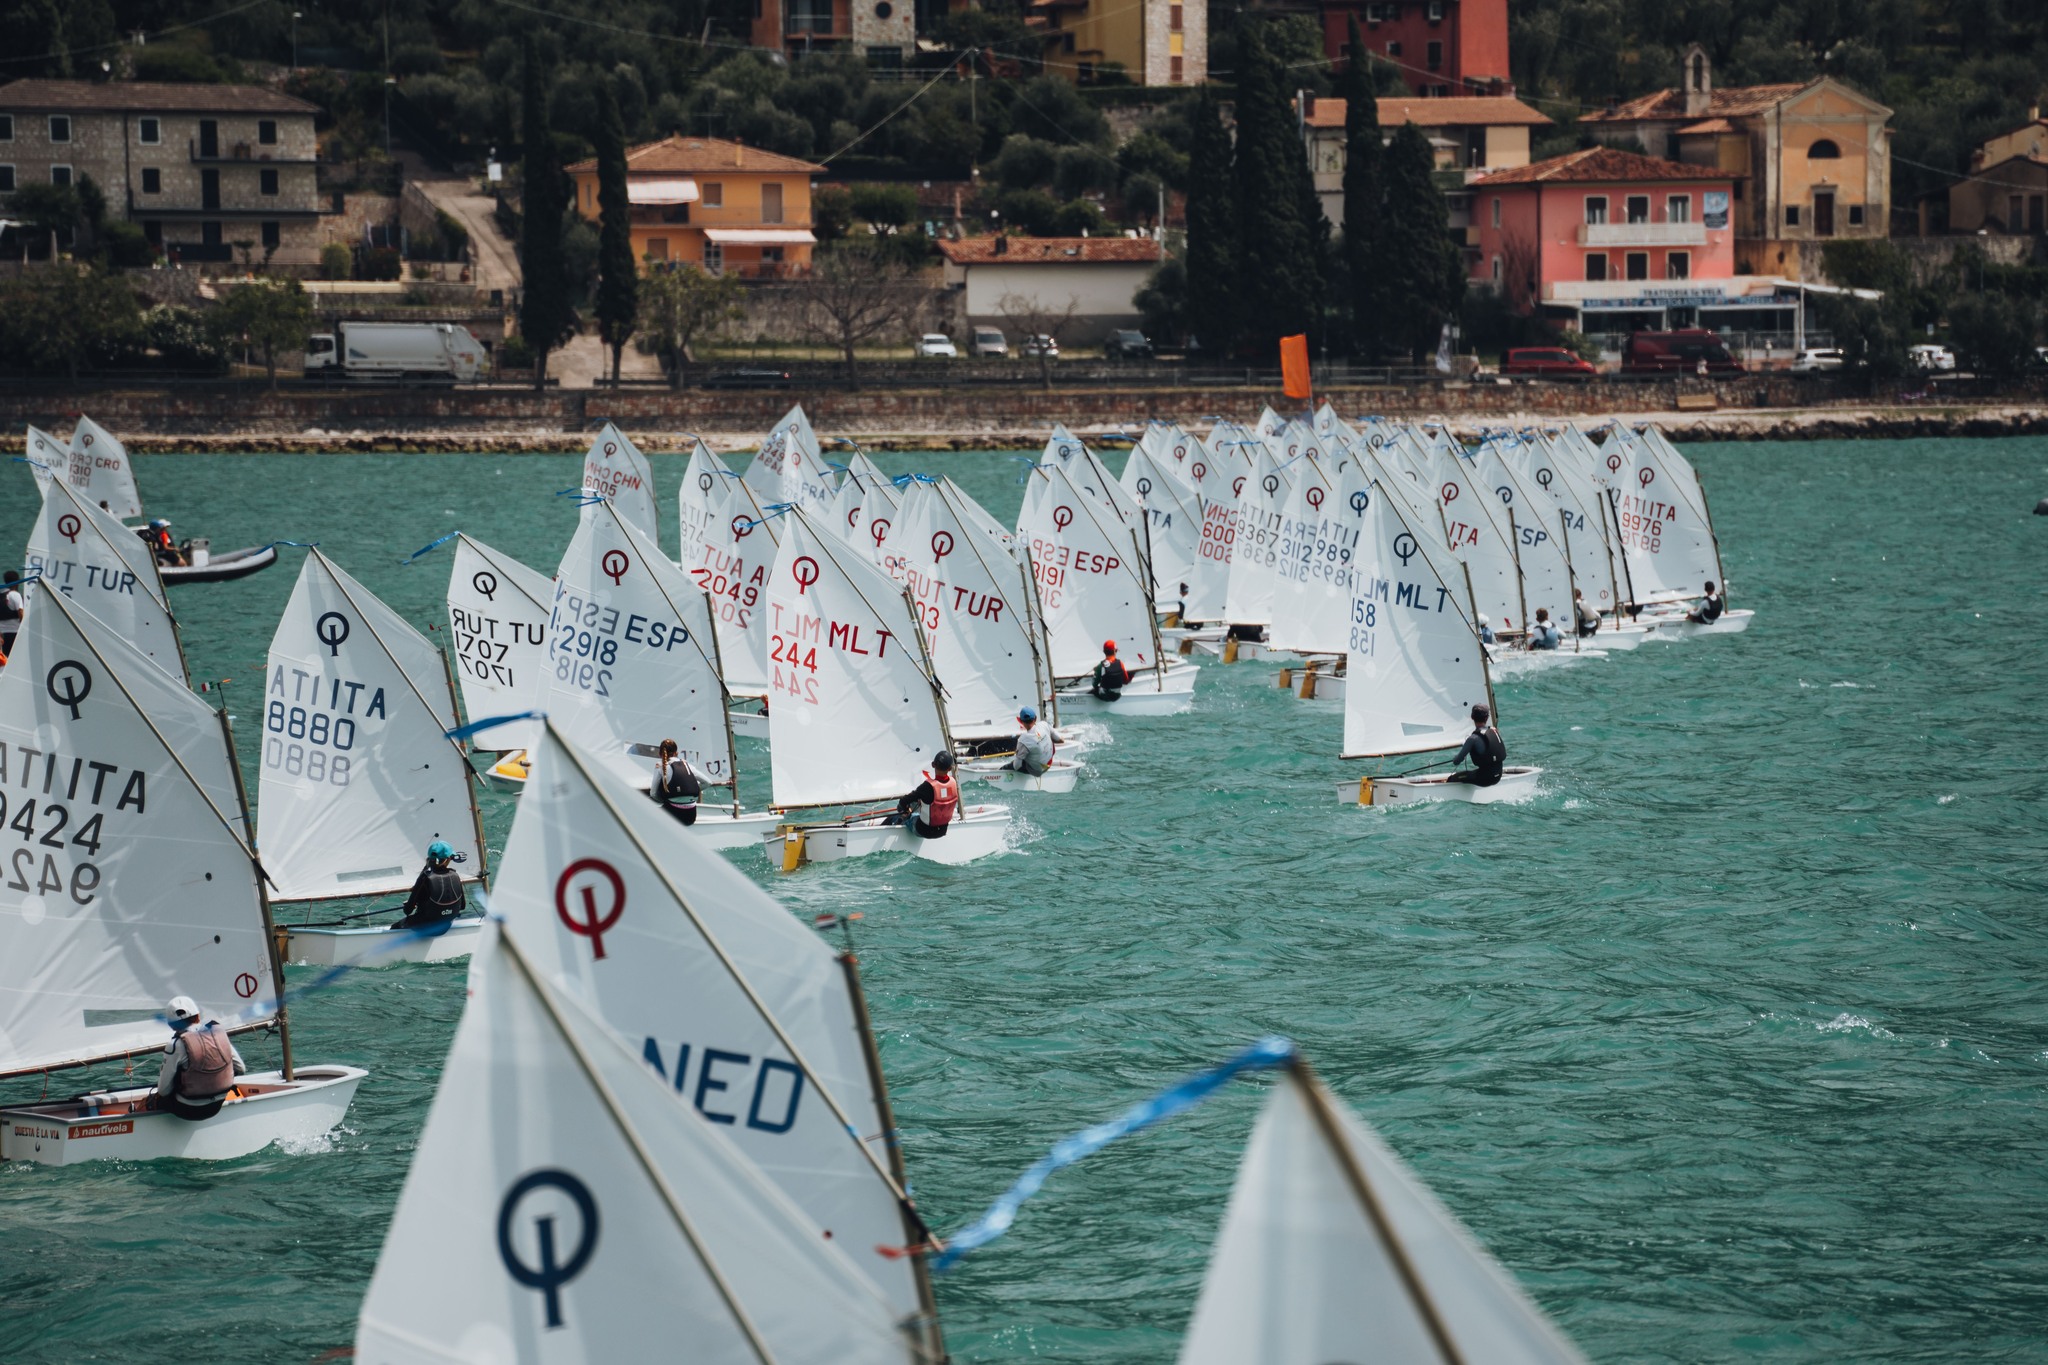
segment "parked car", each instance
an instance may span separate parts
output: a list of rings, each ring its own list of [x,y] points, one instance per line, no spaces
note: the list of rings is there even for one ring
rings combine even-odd
[[[1957,363],[1954,353],[1946,347],[1938,344],[1918,344],[1909,348],[1909,358],[1916,367],[1924,371],[1935,372],[1953,372]]]
[[[950,338],[944,334],[932,333],[921,336],[914,346],[915,356],[922,358],[958,358],[958,352]]]
[[[1136,359],[1152,359],[1155,353],[1153,345],[1141,331],[1125,329],[1112,332],[1103,344],[1105,357]]]
[[[1845,364],[1845,357],[1838,348],[1817,348],[1798,351],[1790,367],[1792,374],[1809,375],[1842,370]]]
[[[761,367],[740,367],[715,371],[701,381],[700,387],[708,389],[762,389],[791,387],[792,375],[788,370]]]
[[[1591,380],[1597,376],[1596,368],[1577,354],[1563,347],[1525,347],[1508,349],[1501,368],[1503,374],[1509,376],[1536,377],[1583,381]]]
[[[1623,374],[1649,374],[1730,376],[1747,373],[1746,368],[1730,354],[1719,336],[1708,329],[1686,329],[1663,332],[1641,331],[1630,334],[1624,343],[1622,365]]]
[[[1020,357],[1036,359],[1042,356],[1055,360],[1059,358],[1060,352],[1056,341],[1053,337],[1042,334],[1035,334],[1026,338],[1020,347]]]
[[[975,357],[1005,357],[1008,353],[1006,338],[1000,330],[990,327],[978,327],[973,330],[971,346],[971,354]]]

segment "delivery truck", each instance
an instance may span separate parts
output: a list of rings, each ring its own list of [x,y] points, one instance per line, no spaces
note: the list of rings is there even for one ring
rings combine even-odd
[[[307,378],[363,382],[467,382],[475,380],[488,364],[485,348],[464,326],[442,323],[343,322],[330,334],[318,334],[310,337],[304,365]]]

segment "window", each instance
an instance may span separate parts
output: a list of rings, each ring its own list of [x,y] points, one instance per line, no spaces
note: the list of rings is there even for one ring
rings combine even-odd
[[[669,239],[665,237],[657,237],[648,239],[646,257],[651,261],[667,261],[669,254]]]
[[[1632,195],[1625,198],[1626,223],[1631,224],[1644,224],[1649,222],[1650,212],[1650,198],[1645,195]]]
[[[12,114],[0,114],[0,141],[12,142],[14,135]]]
[[[707,182],[700,185],[700,204],[706,208],[723,208],[723,186],[721,182]]]
[[[50,167],[50,180],[52,184],[61,186],[73,184],[73,168],[67,164],[58,164]]]
[[[1603,225],[1607,222],[1608,202],[1606,196],[1589,196],[1585,201],[1585,221],[1587,225]]]
[[[703,265],[706,272],[713,275],[721,275],[723,268],[723,247],[721,243],[708,241],[704,244]]]
[[[1497,230],[1502,226],[1502,199],[1498,196],[1493,196],[1491,202],[1491,226]]]
[[[1169,60],[1169,84],[1180,85],[1185,83],[1184,68],[1184,59],[1182,55],[1170,55]]]
[[[1828,139],[1818,139],[1809,146],[1807,153],[1810,160],[1827,159],[1840,159],[1841,153],[1838,144]]]
[[[2042,216],[2042,196],[2033,196],[2030,202],[2030,213],[2034,231],[2040,231]],[[1863,226],[1865,221],[1865,207],[1859,204],[1847,206],[1848,223],[1852,226]]]
[[[141,172],[141,189],[143,193],[152,195],[161,193],[161,171],[154,167],[144,167]]]
[[[1402,44],[1397,41],[1387,43],[1386,51],[1388,56],[1393,59],[1399,59],[1402,54]]]
[[[1169,32],[1183,32],[1183,24],[1184,6],[1180,3],[1174,3],[1169,6]]]
[[[769,224],[781,224],[784,220],[783,185],[778,182],[768,182],[763,184],[761,192],[761,222]]]
[[[781,263],[784,259],[784,248],[777,246],[772,247],[764,247],[761,251],[761,258],[764,263]]]
[[[1441,71],[1443,60],[1443,43],[1439,41],[1429,41],[1426,46],[1426,63],[1429,70],[1434,71]]]
[[[259,171],[259,183],[260,193],[265,196],[276,196],[279,192],[279,172],[275,169],[264,168]]]
[[[1800,222],[1800,205],[1787,205],[1784,210],[1785,223],[1787,227],[1797,227]]]
[[[71,120],[69,116],[51,115],[48,120],[49,141],[53,143],[69,143],[71,139]]]
[[[263,221],[261,225],[261,245],[267,251],[275,251],[281,244],[281,224],[276,221]]]
[[[1430,23],[1440,23],[1444,17],[1444,7],[1443,0],[1430,0],[1427,7],[1427,18]]]
[[[1690,195],[1672,195],[1667,198],[1667,222],[1677,224],[1690,222]]]
[[[258,140],[261,145],[276,145],[279,141],[277,120],[265,119],[258,122]]]
[[[0,164],[0,193],[12,193],[16,187],[15,167],[11,164]]]
[[[1672,251],[1667,254],[1666,278],[1672,280],[1685,280],[1690,278],[1690,266],[1689,251]]]
[[[1589,254],[1585,259],[1584,277],[1589,283],[1607,280],[1607,257],[1599,254]]]
[[[1645,280],[1649,278],[1649,255],[1645,252],[1630,252],[1625,255],[1625,271],[1627,280]]]
[[[1492,257],[1491,264],[1491,278],[1497,288],[1503,280],[1503,258],[1497,254]]]
[[[161,143],[161,129],[160,120],[155,117],[141,117],[137,121],[138,141],[143,145],[157,145]]]

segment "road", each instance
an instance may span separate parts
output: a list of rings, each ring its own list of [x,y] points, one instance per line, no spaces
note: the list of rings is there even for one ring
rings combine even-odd
[[[472,249],[474,282],[481,290],[503,290],[508,304],[520,285],[521,277],[515,245],[502,235],[494,215],[495,201],[467,179],[418,177],[414,182],[439,209],[449,214],[468,230]]]

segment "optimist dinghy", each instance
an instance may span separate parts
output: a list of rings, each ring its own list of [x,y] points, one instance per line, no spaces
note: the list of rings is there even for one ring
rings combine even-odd
[[[152,553],[143,541],[108,513],[80,497],[67,481],[53,478],[43,481],[41,509],[26,550],[26,566],[35,576],[30,596],[49,590],[72,598],[182,682],[189,679],[178,630]]]
[[[1082,765],[1072,760],[1055,758],[1046,773],[1033,775],[1005,766],[1007,760],[992,758],[970,761],[961,765],[960,772],[1002,789],[1062,794],[1072,792],[1076,787]]]
[[[128,1057],[156,1058],[171,1034],[160,1013],[173,995],[191,995],[205,1018],[225,1020],[236,1033],[275,1026],[281,1045],[282,1069],[244,1074],[219,1114],[197,1123],[152,1107],[153,1081],[70,1099],[0,1108],[0,1158],[65,1165],[101,1159],[233,1159],[280,1141],[319,1136],[338,1123],[365,1071],[343,1065],[295,1068],[281,991],[282,979],[261,871],[245,836],[247,813],[227,719],[72,600],[46,593],[26,618],[11,665],[0,673],[0,755],[21,778],[31,764],[52,776],[36,786],[8,783],[6,819],[34,825],[44,839],[14,858],[19,887],[0,880],[0,1076],[30,1075]]]
[[[447,595],[450,631],[464,711],[470,719],[530,712],[538,707],[545,688],[547,628],[554,591],[552,583],[538,571],[458,531]],[[538,733],[537,721],[512,721],[485,732],[493,752],[504,754],[526,748]]]

